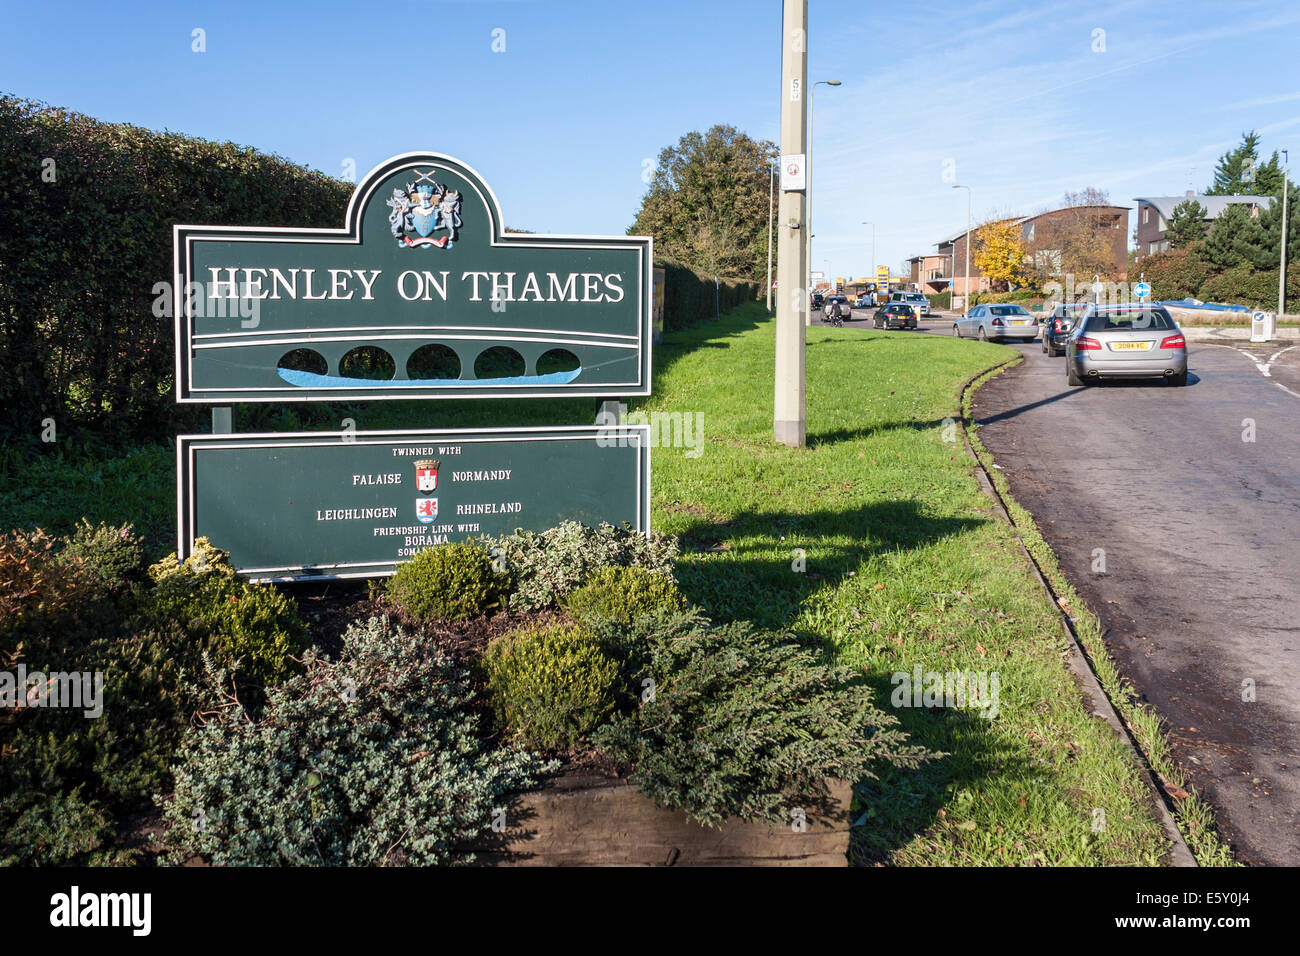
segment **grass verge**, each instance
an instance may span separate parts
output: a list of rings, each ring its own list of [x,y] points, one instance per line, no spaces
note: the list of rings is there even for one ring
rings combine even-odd
[[[813,327],[807,337],[808,448],[790,450],[771,441],[774,327],[759,307],[738,310],[719,323],[673,336],[658,363],[663,370],[655,397],[639,405],[645,411],[702,415],[703,449],[657,448],[653,459],[655,528],[682,536],[688,550],[678,568],[685,592],[717,619],[747,618],[795,631],[830,656],[862,669],[890,707],[903,675],[919,672],[932,688],[935,675],[972,671],[998,680],[998,713],[992,720],[971,708],[901,706],[895,710],[913,739],[948,755],[919,771],[887,772],[860,789],[853,851],[857,862],[914,865],[1158,864],[1166,858],[1167,840],[1153,814],[1141,769],[1107,725],[1087,713],[1064,661],[1069,647],[1011,529],[996,519],[959,439],[961,383],[1005,358],[1004,347],[937,336]]]
[[[1001,498],[1024,544],[1073,619],[1073,630],[1104,690],[1161,781],[1173,789],[1174,820],[1200,866],[1237,866],[1229,849],[1219,837],[1212,809],[1189,783],[1174,760],[1159,715],[1141,702],[1130,682],[1121,676],[1102,639],[1104,631],[1099,619],[1085,603],[1063,573],[1053,551],[1042,536],[1031,514],[1016,502],[1004,473],[992,466],[993,457],[979,439],[978,426],[968,429],[969,440]],[[971,421],[970,403],[980,384],[1020,363],[1016,362],[987,372],[968,389],[962,411],[965,421]]]
[[[703,446],[655,448],[653,518],[657,530],[682,535],[686,548],[678,569],[684,591],[718,620],[744,619],[791,630],[832,658],[860,668],[915,741],[945,755],[916,771],[889,770],[858,788],[853,854],[858,863],[909,865],[1155,865],[1167,858],[1167,841],[1152,812],[1142,772],[1107,725],[1089,714],[1065,665],[1068,646],[1011,529],[995,518],[960,442],[960,384],[1005,358],[1004,347],[937,336],[817,327],[808,330],[808,448],[795,450],[774,444],[771,434],[774,328],[761,305],[742,307],[708,326],[671,335],[656,355],[655,397],[633,404],[636,410],[700,415]],[[81,514],[153,529],[168,543],[174,521],[173,460],[169,446],[154,446],[108,461],[5,459],[0,471],[0,524],[65,530]],[[378,403],[348,411],[359,429],[591,422],[594,401]],[[920,705],[898,685],[919,671],[923,705],[937,678],[958,672],[984,676],[997,709]]]

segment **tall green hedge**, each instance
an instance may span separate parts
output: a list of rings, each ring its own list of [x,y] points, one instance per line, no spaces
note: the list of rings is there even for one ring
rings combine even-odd
[[[692,327],[714,319],[719,315],[743,303],[754,301],[761,289],[761,284],[738,278],[720,277],[716,285],[713,277],[698,272],[679,262],[663,259],[654,264],[665,269],[665,310],[664,325],[665,331],[674,331]]]
[[[174,319],[154,314],[155,283],[172,281],[172,226],[177,223],[249,225],[340,226],[352,185],[249,148],[94,120],[90,117],[7,96],[0,96],[0,361],[6,373],[0,378],[0,434],[7,440],[36,441],[43,419],[53,418],[65,436],[70,426],[108,442],[155,440],[178,425],[172,390]]]

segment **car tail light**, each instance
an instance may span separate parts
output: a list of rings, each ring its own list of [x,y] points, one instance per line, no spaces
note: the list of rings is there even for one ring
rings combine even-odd
[[[1062,323],[1059,319],[1053,321],[1053,330],[1058,333],[1064,331]]]
[[[1082,336],[1077,339],[1075,344],[1076,350],[1101,350],[1101,343],[1095,339],[1084,336]]]
[[[1177,334],[1163,339],[1160,343],[1159,349],[1186,349],[1186,344],[1184,334]]]
[[[991,322],[991,325],[996,326],[1003,326],[1004,324],[1003,320],[998,317],[994,317]]]

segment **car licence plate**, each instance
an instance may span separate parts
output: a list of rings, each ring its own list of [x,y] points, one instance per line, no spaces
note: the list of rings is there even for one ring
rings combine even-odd
[[[1150,341],[1121,341],[1111,343],[1112,350],[1149,350],[1152,344]]]
[[[1028,324],[1028,320],[1013,319],[1011,322],[1012,325],[1017,325],[1022,326]]]

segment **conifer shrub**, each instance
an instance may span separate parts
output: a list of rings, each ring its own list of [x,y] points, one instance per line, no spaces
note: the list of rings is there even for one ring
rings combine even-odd
[[[543,532],[521,531],[488,541],[488,546],[502,561],[514,584],[510,604],[512,610],[528,611],[555,605],[567,594],[583,584],[594,574],[604,568],[633,566],[671,576],[679,546],[674,538],[653,534],[646,536],[628,527],[618,527],[605,523],[593,528],[570,520]]]
[[[618,664],[605,653],[595,635],[585,626],[559,623],[522,627],[495,638],[488,646],[481,660],[489,693],[500,724],[509,733],[533,747],[555,750],[574,746],[585,741],[594,730],[613,715],[615,704],[614,688],[620,672]]]
[[[669,575],[636,567],[610,566],[595,572],[586,583],[566,596],[563,601],[565,608],[577,618],[588,621],[609,620],[626,624],[643,615],[660,610],[681,610],[684,604],[682,596],[676,584]]]
[[[67,793],[53,793],[40,800],[27,803],[8,828],[0,831],[0,866],[106,866],[134,863],[135,853],[114,848],[112,844],[114,829],[110,816],[96,802],[85,800],[78,789]],[[13,794],[0,799],[0,818],[7,816],[15,799]]]
[[[702,825],[717,826],[728,817],[789,825],[791,808],[805,807],[826,794],[825,779],[872,779],[881,762],[911,768],[933,755],[909,744],[895,717],[878,707],[862,673],[826,664],[819,652],[782,635],[761,631],[744,621],[713,628],[697,612],[643,617],[617,634],[638,686],[652,687],[632,712],[620,715],[594,734],[595,745],[634,766],[639,788],[663,807],[683,810]]]
[[[556,766],[513,748],[492,749],[484,742],[466,674],[427,643],[378,617],[349,627],[337,662],[308,650],[303,673],[270,690],[260,718],[254,722],[243,708],[230,702],[209,723],[188,733],[179,756],[174,795],[162,801],[172,859],[198,854],[226,865],[437,865],[470,860],[463,846],[490,830],[494,810],[508,794],[532,787],[536,775]]]
[[[176,622],[196,638],[211,639],[234,658],[241,678],[262,686],[280,681],[299,670],[297,660],[309,645],[307,628],[298,616],[295,603],[271,585],[249,583],[238,575],[230,564],[228,555],[200,537],[193,553],[181,564],[174,554],[148,569],[155,585],[150,595],[150,619],[163,627]]]
[[[145,566],[143,539],[133,531],[133,526],[129,523],[115,527],[102,522],[94,527],[83,517],[71,535],[67,537],[63,557],[78,559],[110,588],[120,591],[143,581]]]
[[[458,621],[503,609],[508,599],[508,578],[497,572],[490,555],[480,542],[463,541],[457,543],[440,545],[420,552],[400,566],[388,583],[388,594],[411,619],[418,622],[434,620]]]

